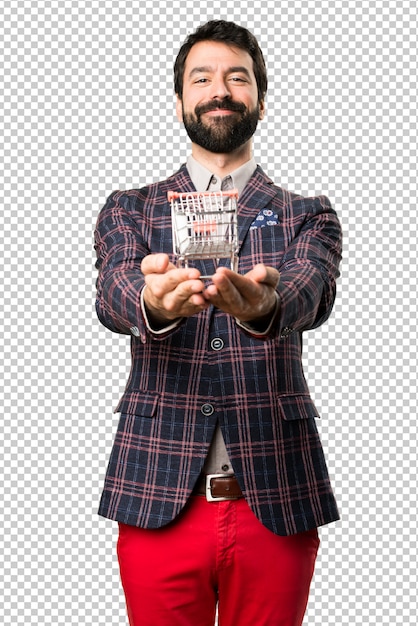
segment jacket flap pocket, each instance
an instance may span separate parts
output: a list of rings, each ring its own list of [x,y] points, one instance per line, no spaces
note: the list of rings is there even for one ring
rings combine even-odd
[[[147,391],[128,391],[124,393],[114,412],[117,413],[135,415],[147,417],[153,417],[158,406],[159,394]]]
[[[277,397],[279,411],[281,418],[288,421],[311,418],[320,418],[319,414],[309,394],[286,394]]]

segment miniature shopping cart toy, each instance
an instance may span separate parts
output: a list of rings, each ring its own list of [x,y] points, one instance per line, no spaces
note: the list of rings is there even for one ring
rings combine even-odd
[[[232,270],[237,271],[238,261],[237,210],[238,190],[234,190],[211,192],[196,192],[178,193],[172,191],[168,192],[168,199],[171,205],[173,236],[173,250],[176,257],[178,267],[189,267],[189,261],[212,259],[217,267],[221,259],[229,258]],[[201,278],[207,279],[211,276],[201,276]]]

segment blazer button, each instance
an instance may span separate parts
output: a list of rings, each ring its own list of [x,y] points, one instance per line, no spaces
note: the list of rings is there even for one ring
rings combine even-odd
[[[216,351],[217,351],[221,350],[224,346],[224,343],[222,339],[218,337],[211,339],[211,348]]]
[[[213,414],[214,412],[214,407],[210,403],[206,403],[201,406],[201,413],[206,416],[209,416]]]

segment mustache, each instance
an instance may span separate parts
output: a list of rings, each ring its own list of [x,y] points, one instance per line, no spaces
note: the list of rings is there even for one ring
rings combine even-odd
[[[199,117],[203,114],[211,111],[215,111],[220,109],[234,111],[234,112],[245,113],[246,109],[245,105],[231,100],[224,100],[220,101],[218,100],[214,100],[196,107],[195,112],[196,116]]]

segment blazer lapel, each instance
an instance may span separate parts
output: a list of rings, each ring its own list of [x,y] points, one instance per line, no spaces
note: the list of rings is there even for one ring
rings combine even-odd
[[[196,190],[190,177],[187,168],[185,164],[183,164],[180,169],[167,180],[170,189],[177,192],[182,193],[191,192],[195,192]]]
[[[258,165],[257,168],[246,187],[238,202],[238,229],[239,245],[241,246],[253,221],[262,209],[269,205],[274,197],[281,193],[281,189],[274,185],[273,181],[267,176]]]

